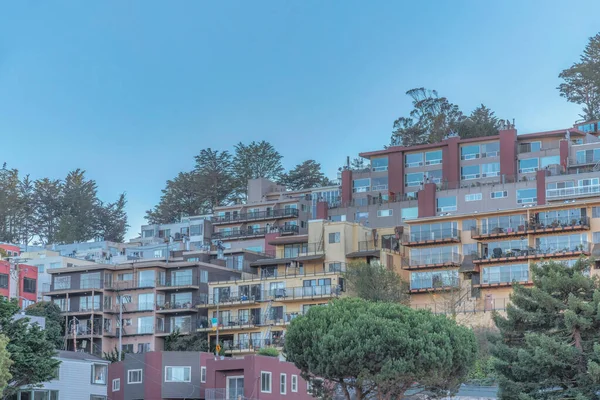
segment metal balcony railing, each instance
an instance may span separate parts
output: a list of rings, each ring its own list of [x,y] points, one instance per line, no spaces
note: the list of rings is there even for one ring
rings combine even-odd
[[[433,278],[411,279],[410,286],[410,290],[436,290],[451,289],[460,287],[460,282],[459,278],[453,277],[454,278],[431,279]]]
[[[581,242],[559,241],[559,242],[548,245],[543,244],[537,248],[528,247],[505,249],[497,247],[497,248],[490,249],[486,252],[474,253],[474,260],[482,261],[507,258],[540,258],[567,253],[590,253],[590,243],[585,241]]]
[[[546,198],[549,199],[568,197],[581,196],[596,195],[600,194],[600,183],[595,185],[577,186],[576,187],[556,189],[546,189]]]
[[[284,259],[293,259],[306,256],[320,255],[324,253],[323,243],[318,242],[316,243],[307,243],[293,247],[289,247],[284,249],[276,250],[266,250],[260,253],[269,258]]]
[[[171,288],[189,286],[198,286],[200,282],[199,278],[189,277],[177,277],[179,278],[172,279],[158,280],[156,283],[156,287],[167,287]]]
[[[222,343],[222,346],[225,351],[256,351],[266,347],[284,347],[285,341],[283,337],[280,338],[254,339],[252,338],[232,341],[228,340],[224,340]]]
[[[408,234],[403,235],[402,240],[405,243],[414,243],[435,241],[456,240],[460,239],[461,230],[454,228],[448,228],[446,229],[442,229],[427,231],[416,232],[412,232]]]
[[[451,253],[447,254],[443,254],[427,255],[416,257],[404,257],[403,260],[404,264],[413,267],[432,265],[447,264],[451,263],[456,264],[460,264],[462,261],[462,256],[457,253]]]
[[[125,290],[129,289],[150,288],[155,287],[156,283],[156,279],[145,279],[141,280],[132,280],[118,281],[114,281],[110,283],[105,283],[105,289],[112,290]]]
[[[205,294],[193,298],[189,301],[173,301],[175,302],[168,301],[161,303],[162,302],[157,303],[156,308],[157,311],[166,311],[177,310],[181,311],[188,310],[195,310],[197,305],[206,304],[208,296]]]
[[[128,312],[132,312],[155,311],[155,302],[143,302],[141,303],[123,303],[121,307],[119,304],[113,304],[109,306],[107,305],[104,306],[104,311],[111,313],[116,313],[120,312],[120,308],[122,308],[122,312],[126,313]]]
[[[211,221],[214,224],[227,223],[251,221],[264,220],[279,218],[293,218],[299,216],[299,209],[288,208],[290,209],[279,209],[264,211],[250,212],[226,215],[222,215],[214,216]]]
[[[302,299],[320,297],[327,297],[338,296],[340,293],[340,287],[336,285],[318,285],[316,286],[281,288],[266,290],[262,292],[261,297],[264,300],[287,300]]]
[[[59,291],[72,291],[76,290],[85,291],[100,290],[104,288],[104,282],[100,279],[86,280],[79,282],[76,281],[75,277],[71,277],[71,281],[61,281],[62,276],[57,275],[53,277],[53,282],[50,287],[50,292]]]
[[[358,252],[379,250],[380,246],[377,244],[372,241],[374,240],[369,240],[365,241],[360,241],[358,244]]]
[[[589,227],[590,222],[589,217],[581,216],[565,216],[561,217],[550,217],[542,218],[529,222],[521,222],[503,225],[503,226],[480,226],[471,230],[473,237],[496,236],[504,236],[517,235],[535,232],[552,230],[550,231],[572,230],[577,227]]]

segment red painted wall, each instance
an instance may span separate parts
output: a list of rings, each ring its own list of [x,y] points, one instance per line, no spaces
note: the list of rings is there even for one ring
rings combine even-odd
[[[20,248],[17,246],[9,244],[0,244],[0,249],[4,249],[3,250],[12,252],[17,254],[17,256],[20,255]]]
[[[567,166],[568,168],[569,147],[568,140],[564,139],[559,142],[559,146],[560,164],[563,169],[563,171],[566,171]]]
[[[351,202],[352,198],[352,170],[343,170],[341,176],[342,176],[341,195],[341,200],[343,205],[347,205]]]
[[[125,400],[125,391],[126,379],[123,362],[110,363],[108,370],[107,395],[108,400]],[[120,379],[120,390],[113,392],[112,389],[112,383],[113,379]]]
[[[0,273],[5,274],[9,276],[8,283],[8,287],[6,288],[0,288],[0,295],[8,298],[9,296],[10,291],[9,290],[11,282],[10,275],[10,264],[6,261],[0,261]]]
[[[19,279],[19,295],[27,299],[32,301],[37,302],[38,298],[37,294],[38,292],[38,268],[30,265],[19,264],[19,272],[20,270]],[[28,293],[24,292],[24,278],[30,278],[36,280],[36,293]],[[19,305],[21,306],[23,300],[19,297]]]
[[[146,369],[144,367],[144,378],[143,382],[144,386],[144,399],[149,400],[162,400],[162,352],[149,352],[145,354]]]
[[[442,149],[443,159],[443,166],[442,173],[443,181],[447,182],[449,190],[459,187],[460,181],[460,152],[459,145],[460,137],[454,137],[446,140],[445,141],[447,145]]]
[[[388,186],[390,192],[397,196],[404,193],[404,156],[403,152],[396,152],[388,154]]]
[[[418,218],[436,216],[436,183],[428,183],[423,186],[423,189],[418,192]]]
[[[327,202],[319,201],[316,205],[316,218],[319,219],[327,220],[328,218],[328,204]]]
[[[546,184],[545,179],[548,171],[544,170],[538,170],[536,174],[537,201],[537,205],[542,205],[546,204]]]
[[[517,154],[516,150],[517,142],[517,131],[513,128],[508,130],[503,130],[499,131],[500,143],[500,171],[501,175],[506,175],[506,179],[509,179],[517,174]]]

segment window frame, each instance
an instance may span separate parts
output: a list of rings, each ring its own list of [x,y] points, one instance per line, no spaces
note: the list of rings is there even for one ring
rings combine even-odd
[[[187,383],[191,382],[191,366],[165,366],[165,370],[164,381],[166,383]],[[171,375],[173,378],[173,369],[176,368],[182,368],[183,370],[183,380],[172,380],[174,379],[168,380],[167,376],[168,376],[167,372],[170,367],[171,371]],[[185,369],[189,370],[188,377],[187,381],[185,378]]]
[[[120,378],[116,378],[112,380],[112,392],[120,391]],[[116,385],[116,389],[115,387]]]
[[[261,371],[261,393],[272,393],[272,372],[268,371]],[[264,377],[265,377],[268,376],[268,390],[264,388],[263,381]]]
[[[280,388],[280,394],[282,395],[286,395],[287,393],[287,374],[285,373],[280,373],[280,380],[279,384]]]
[[[92,363],[91,368],[91,384],[93,385],[97,385],[106,386],[108,381],[108,365],[106,364],[96,363]],[[96,374],[96,367],[98,367],[99,366],[105,368],[104,373],[104,383],[100,383],[96,382],[94,378]]]
[[[293,393],[297,393],[298,391],[298,375],[292,374],[291,377],[291,392]]]
[[[143,369],[129,369],[131,370],[127,370],[127,384],[142,384],[143,382]],[[131,374],[135,372],[139,372],[140,381],[132,381],[131,378]]]
[[[24,276],[22,285],[23,287],[23,292],[25,293],[36,294],[37,292],[37,279],[33,278],[25,277]],[[34,285],[33,291],[27,290],[27,287],[26,282],[29,282],[31,286],[31,282],[33,282],[33,287]]]
[[[328,235],[328,242],[329,244],[333,244],[340,243],[341,241],[341,233],[339,232],[330,232]],[[333,242],[332,240],[333,237]]]
[[[377,217],[389,217],[393,216],[393,209],[386,209],[384,210],[378,210],[377,213]],[[383,212],[387,212],[385,216],[383,213]]]
[[[481,201],[483,196],[482,195],[481,191],[480,193],[473,193],[465,194],[465,202]]]
[[[200,371],[200,382],[202,383],[206,383],[206,366],[201,366]]]

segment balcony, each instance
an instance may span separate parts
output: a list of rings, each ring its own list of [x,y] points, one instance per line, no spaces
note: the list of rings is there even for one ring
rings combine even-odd
[[[269,270],[265,269],[261,271],[261,276],[256,278],[249,278],[243,277],[233,282],[246,282],[261,281],[275,279],[299,277],[321,276],[341,273],[346,271],[346,263],[338,262],[325,262],[322,269],[318,270],[316,268],[309,272],[306,266],[302,268],[288,266],[282,273],[277,269],[271,269]],[[269,265],[265,260],[260,260],[251,264],[256,266]],[[275,259],[273,260],[275,264],[287,264],[290,260]]]
[[[521,224],[514,224],[507,226],[500,227],[500,226],[491,227],[487,226],[487,227],[481,225],[476,228],[471,229],[471,238],[475,240],[484,240],[524,235],[527,231],[525,222]]]
[[[474,256],[473,263],[478,264],[487,264],[503,262],[520,261],[525,261],[531,259],[541,259],[563,257],[578,257],[583,255],[590,256],[590,243],[586,242],[571,243],[565,242],[545,248],[541,248],[505,249],[497,248],[493,249],[492,254],[478,254]]]
[[[261,253],[270,258],[267,260],[297,260],[304,257],[323,256],[324,252],[323,243],[319,242],[314,243],[305,243],[301,245],[278,250],[267,250]],[[256,266],[258,262],[251,262],[251,266]]]
[[[316,286],[283,288],[280,288],[262,291],[261,297],[263,302],[272,300],[277,301],[288,301],[312,299],[332,298],[340,295],[340,287],[336,285],[318,285]]]
[[[277,209],[274,210],[251,212],[228,215],[214,216],[211,221],[213,224],[242,223],[252,221],[269,220],[281,218],[296,218],[300,215],[298,209]]]
[[[83,315],[100,314],[104,311],[102,311],[102,307],[98,304],[94,305],[90,305],[88,306],[84,305],[80,305],[79,308],[75,309],[74,308],[66,311],[62,311],[63,316],[64,315]]]
[[[153,335],[156,331],[154,326],[150,325],[144,326],[124,326],[121,336],[125,337],[147,335]],[[120,328],[116,328],[112,329],[104,329],[104,335],[110,337],[120,337]]]
[[[164,280],[160,280],[156,282],[156,289],[161,291],[178,290],[183,288],[194,289],[199,289],[200,282],[199,278],[187,277],[181,277],[176,279]]]
[[[216,232],[211,235],[213,239],[229,240],[243,238],[254,237],[258,237],[263,236],[269,233],[278,233],[282,235],[294,234],[299,232],[299,227],[296,225],[285,225],[283,226],[265,228],[267,227],[258,228],[254,228],[250,227],[237,230],[226,231]]]
[[[218,318],[218,327],[220,332],[230,330],[241,330],[254,328],[263,324],[263,318],[261,318],[261,312],[255,314],[232,316]],[[212,327],[212,318],[202,317],[198,320],[197,327],[197,331],[202,332],[216,331],[216,327]],[[262,311],[259,308],[258,311]]]
[[[441,280],[434,280],[425,278],[423,279],[411,279],[410,286],[410,293],[442,292],[445,291],[460,290],[460,282],[459,278],[453,278]]]
[[[579,197],[596,196],[600,194],[600,184],[593,185],[577,186],[576,187],[556,189],[546,189],[546,198],[549,200],[553,200],[565,198]]]
[[[207,300],[206,294],[203,296],[193,298],[192,301],[184,302],[170,302],[158,303],[156,306],[156,313],[159,314],[179,313],[192,312],[196,312],[198,308],[197,307],[201,305],[206,304]]]
[[[118,304],[104,307],[104,312],[107,313],[116,314],[121,312],[125,314],[126,313],[139,312],[151,312],[155,310],[155,306],[154,302],[144,302],[140,303],[123,303],[121,308]],[[122,308],[122,311],[119,309]]]
[[[590,230],[590,222],[588,217],[581,217],[563,216],[565,217],[541,218],[535,221],[522,223],[504,227],[480,227],[471,230],[471,238],[477,240],[487,240],[515,236],[521,236],[527,234],[537,234]]]
[[[208,307],[219,304],[220,305],[240,305],[247,304],[249,305],[254,304],[259,301],[261,301],[261,291],[256,292],[251,294],[246,291],[240,292],[233,291],[229,295],[221,294],[216,296],[213,294],[210,295],[207,302],[202,303],[197,305],[200,307]]]
[[[176,332],[180,334],[189,334],[195,332],[201,325],[201,321],[194,319],[192,320],[186,321],[176,326],[172,326],[171,327],[169,323],[165,323],[161,326],[157,325],[154,330],[156,336],[162,336],[162,337],[170,335]]]
[[[555,150],[559,149],[559,142],[549,143],[544,143],[543,149],[540,142],[534,142],[532,143],[519,143],[517,149],[517,153],[519,154],[537,152],[545,152],[549,150]]]
[[[476,253],[473,256],[473,264],[484,264],[515,261],[525,261],[536,254],[536,249],[523,246],[521,247],[516,247],[511,249],[495,248],[490,250],[486,249],[482,252]]]
[[[50,295],[57,295],[69,293],[85,293],[95,291],[102,291],[104,287],[104,282],[101,280],[97,280],[82,282],[68,282],[70,283],[62,282],[56,282],[57,278],[61,276],[55,275],[53,279],[53,282],[50,286],[50,290],[45,294]]]
[[[412,270],[436,268],[453,267],[460,267],[462,262],[462,256],[457,253],[415,258],[403,257],[401,267],[406,270]]]
[[[111,290],[115,291],[126,290],[132,290],[141,289],[154,288],[156,283],[155,279],[150,279],[148,280],[132,280],[118,281],[114,281],[110,283],[105,283],[105,290]]]
[[[258,351],[262,348],[272,347],[279,348],[284,348],[285,341],[283,337],[280,338],[259,339],[235,340],[224,340],[222,344],[225,352],[230,354],[239,353],[245,353]]]
[[[406,246],[414,246],[435,244],[454,243],[459,243],[461,231],[454,228],[447,229],[441,229],[433,231],[422,232],[418,232],[402,235],[402,244]]]
[[[102,333],[101,321],[97,323],[99,324],[94,324],[94,327],[89,326],[85,326],[77,325],[74,333],[71,329],[66,337],[71,338],[69,339],[75,338],[96,336],[100,336]]]

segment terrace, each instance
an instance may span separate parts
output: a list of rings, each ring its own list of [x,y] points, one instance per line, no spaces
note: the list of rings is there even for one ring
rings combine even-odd
[[[270,220],[280,218],[294,218],[299,216],[299,212],[298,209],[292,208],[288,208],[284,209],[277,209],[271,210],[240,213],[235,213],[215,216],[210,220],[213,224],[236,223],[242,223],[251,221]]]

